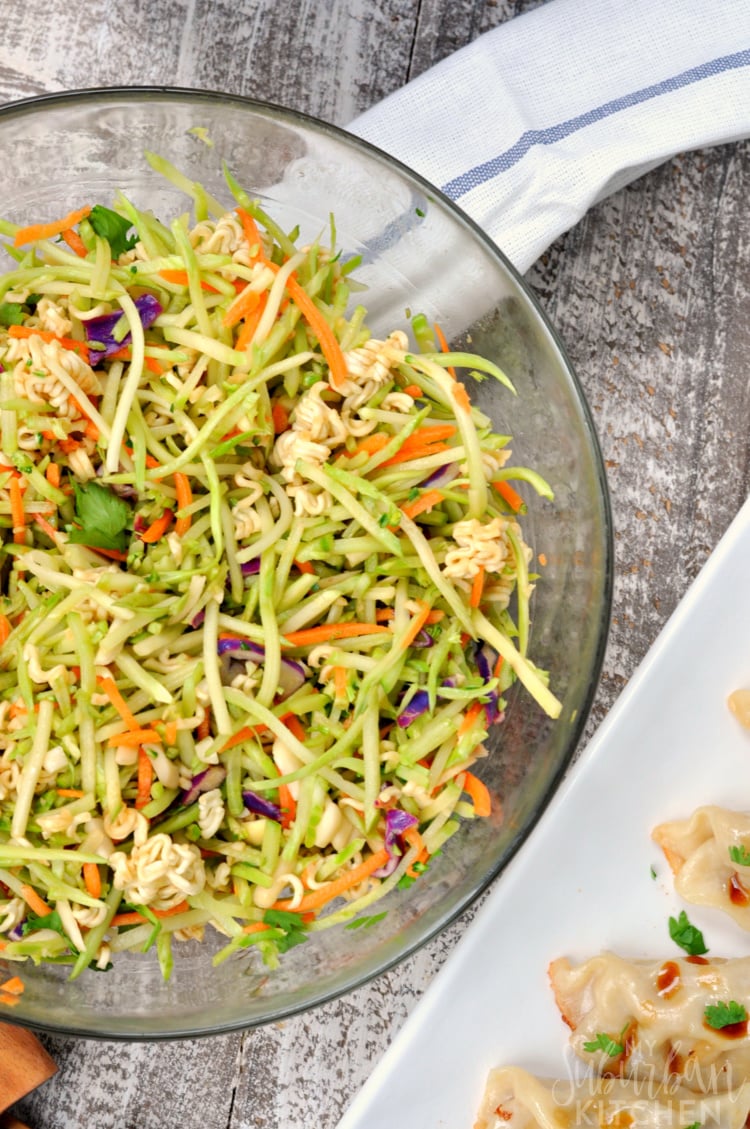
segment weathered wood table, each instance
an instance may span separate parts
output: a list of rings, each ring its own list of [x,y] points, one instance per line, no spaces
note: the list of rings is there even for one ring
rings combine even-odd
[[[743,143],[679,157],[594,209],[532,268],[528,279],[562,335],[593,407],[609,474],[616,530],[617,576],[613,624],[605,669],[588,732],[600,722],[732,519],[748,491],[750,357],[750,145]],[[43,13],[27,0],[5,0],[0,45],[0,101],[95,85],[161,84],[218,89],[265,98],[341,124],[485,30],[538,5],[538,0],[281,0],[165,0],[115,4],[104,0],[48,0]],[[357,992],[304,1016],[265,1028],[211,1040],[151,1045],[44,1039],[62,1067],[57,1076],[16,1110],[36,1129],[319,1129],[333,1125],[464,931],[471,913],[408,961]]]

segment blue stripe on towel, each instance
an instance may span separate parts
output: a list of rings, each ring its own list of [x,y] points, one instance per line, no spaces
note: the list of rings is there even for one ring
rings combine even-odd
[[[612,100],[568,120],[541,130],[526,131],[515,144],[499,155],[461,174],[442,186],[442,192],[454,199],[458,198],[517,164],[533,146],[553,144],[588,126],[631,107],[728,71],[741,68],[750,65],[750,49],[717,58],[654,84]]]

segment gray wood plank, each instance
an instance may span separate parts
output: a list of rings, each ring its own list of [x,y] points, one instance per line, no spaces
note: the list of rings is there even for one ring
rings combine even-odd
[[[613,630],[589,732],[602,719],[735,513],[748,489],[748,303],[750,224],[744,204],[750,178],[748,143],[679,158],[597,207],[532,269],[528,278],[564,339],[592,405],[608,467],[615,516],[617,573]],[[164,0],[159,4],[110,4],[103,0],[49,0],[44,20],[23,0],[6,0],[3,11],[12,33],[0,45],[0,100],[22,97],[48,90],[115,83],[170,83],[217,88],[273,100],[341,124],[476,35],[538,4],[539,0],[325,0]],[[100,1043],[59,1038],[45,1040],[62,1067],[59,1076],[18,1106],[18,1113],[39,1129],[222,1129],[332,1127],[472,919],[475,909],[403,965],[343,999],[282,1024],[212,1040],[152,1045]]]

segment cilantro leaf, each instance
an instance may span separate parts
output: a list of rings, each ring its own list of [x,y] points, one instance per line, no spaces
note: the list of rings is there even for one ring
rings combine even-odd
[[[685,1129],[702,1129],[702,1123],[698,1122],[695,1122],[690,1125],[685,1127]]]
[[[705,1024],[714,1029],[721,1029],[747,1020],[748,1014],[744,1006],[734,1001],[725,1002],[721,1001],[714,1005],[708,1005],[704,1010]]]
[[[267,910],[264,914],[263,919],[265,923],[274,928],[281,930],[283,936],[274,940],[280,954],[284,952],[307,940],[307,925],[303,922],[298,914],[280,910]]]
[[[591,1053],[601,1050],[610,1058],[623,1053],[625,1047],[621,1043],[614,1039],[606,1033],[598,1032],[594,1040],[585,1042],[584,1047],[585,1051]]]
[[[56,910],[43,916],[38,916],[31,913],[28,914],[21,930],[24,937],[30,933],[43,928],[51,929],[60,934],[67,937],[59,914]]]
[[[672,940],[690,955],[701,955],[708,951],[701,930],[691,924],[685,911],[681,911],[679,918],[669,917],[669,932]]]
[[[97,204],[92,209],[88,217],[88,221],[96,234],[107,240],[110,245],[113,257],[117,258],[123,253],[133,248],[137,241],[135,235],[129,236],[128,233],[132,226],[131,221],[108,208]]]
[[[25,315],[23,306],[19,303],[0,303],[0,325],[7,327],[13,325],[19,325],[23,323]]]
[[[735,845],[728,848],[731,861],[742,866],[750,866],[750,850],[744,845]]]
[[[131,509],[125,501],[106,487],[94,481],[88,481],[81,485],[75,482],[75,510],[76,520],[82,528],[71,530],[69,536],[71,542],[110,550],[123,551],[127,548],[128,539],[126,531],[131,520]]]

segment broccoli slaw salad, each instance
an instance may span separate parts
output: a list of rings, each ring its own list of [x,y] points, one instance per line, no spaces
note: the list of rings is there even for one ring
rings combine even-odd
[[[151,153],[151,165],[188,194],[195,214],[165,224],[121,195],[47,223],[0,225],[13,268],[0,277],[0,529],[0,959],[69,964],[74,978],[88,967],[106,968],[116,953],[156,951],[165,978],[172,972],[174,942],[201,939],[208,924],[227,939],[214,962],[253,945],[271,968],[288,948],[333,925],[373,921],[370,907],[394,889],[417,880],[463,820],[490,815],[492,798],[474,768],[489,730],[502,721],[506,691],[517,679],[552,718],[561,711],[544,675],[527,656],[532,555],[517,521],[524,504],[511,482],[521,479],[549,498],[549,486],[531,469],[511,465],[509,442],[473,404],[456,370],[511,386],[497,366],[477,355],[450,352],[440,328],[418,314],[383,340],[370,337],[364,308],[352,302],[354,261],[337,254],[334,223],[322,239],[302,247],[225,173],[234,202],[224,205]]]

